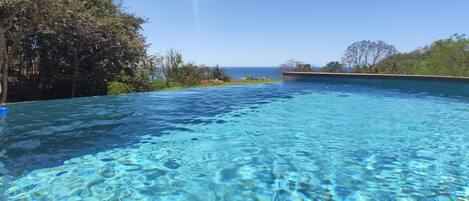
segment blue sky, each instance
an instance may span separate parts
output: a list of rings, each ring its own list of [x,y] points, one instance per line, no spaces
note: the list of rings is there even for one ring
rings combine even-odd
[[[170,48],[174,48],[182,52],[185,60],[199,64],[229,66],[277,66],[285,60],[292,58],[316,65],[323,65],[329,61],[339,60],[347,46],[358,40],[382,40],[395,46],[401,52],[410,51],[428,44],[435,40],[448,37],[455,33],[469,34],[469,0],[353,0],[193,0],[123,0],[126,10],[148,19],[142,31],[151,45],[149,49],[150,53],[163,52]]]

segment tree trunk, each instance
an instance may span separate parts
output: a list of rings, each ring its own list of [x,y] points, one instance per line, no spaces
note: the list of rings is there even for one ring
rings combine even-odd
[[[2,92],[2,97],[1,102],[2,104],[7,102],[8,84],[8,71],[9,61],[7,57],[4,62],[5,64],[2,66],[4,67],[3,70],[3,75]]]
[[[0,95],[4,96],[3,95],[4,90],[3,85],[4,87],[3,82],[3,74],[4,73],[0,74]],[[1,66],[0,64],[0,70],[3,70],[4,68],[4,61],[2,56],[0,56],[1,59],[2,57],[2,60],[0,62]],[[3,99],[4,98],[0,98],[0,105],[3,105],[4,104]]]
[[[8,67],[9,63],[7,53],[4,31],[2,30],[0,30],[0,56],[1,60],[0,61],[1,65],[1,69],[3,73],[1,77],[2,78],[1,89],[1,94],[2,96],[0,100],[0,104],[2,104],[6,102],[7,100],[7,91],[8,79],[7,81],[8,75]]]
[[[75,50],[74,55],[74,67],[73,78],[72,89],[71,96],[72,98],[75,97],[76,92],[77,80],[78,82],[79,64],[80,62],[78,56],[78,54]]]

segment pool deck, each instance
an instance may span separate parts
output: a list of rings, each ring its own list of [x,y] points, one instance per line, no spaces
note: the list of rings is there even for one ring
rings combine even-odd
[[[283,75],[289,77],[334,77],[353,78],[376,79],[394,79],[417,80],[441,81],[462,82],[469,83],[469,77],[445,76],[421,75],[416,75],[394,74],[380,74],[358,73],[338,73],[316,72],[292,72],[286,71],[288,72],[283,72]]]

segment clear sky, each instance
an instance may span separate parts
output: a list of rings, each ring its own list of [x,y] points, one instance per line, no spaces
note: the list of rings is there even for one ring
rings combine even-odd
[[[395,46],[401,52],[410,51],[428,44],[435,40],[448,37],[455,33],[469,34],[469,0],[277,0],[123,0],[126,10],[149,20],[143,27],[143,33],[151,44],[149,49],[150,53],[163,52],[170,48],[174,48],[182,52],[185,60],[199,64],[229,66],[277,66],[285,60],[292,58],[316,65],[321,65],[333,60],[339,60],[347,46],[358,40],[382,40]]]

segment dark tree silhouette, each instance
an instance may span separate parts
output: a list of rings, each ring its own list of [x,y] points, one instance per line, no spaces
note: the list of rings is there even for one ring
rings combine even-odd
[[[382,41],[374,41],[364,40],[362,41],[356,42],[349,46],[343,55],[342,62],[359,71],[364,71],[373,72],[373,66],[383,60],[389,57],[398,53],[398,52],[394,46],[387,44]]]
[[[333,61],[328,63],[327,62],[326,66],[321,69],[324,72],[333,72],[337,73],[344,72],[343,66],[345,65],[337,61]]]

